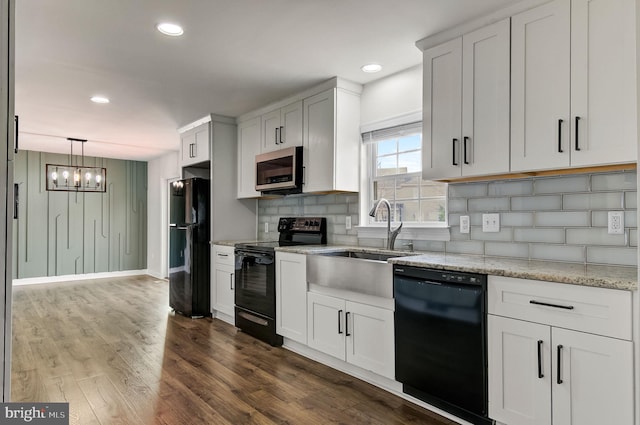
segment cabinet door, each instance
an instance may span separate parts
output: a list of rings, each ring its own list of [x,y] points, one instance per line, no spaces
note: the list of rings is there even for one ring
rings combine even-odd
[[[424,51],[423,56],[424,67],[423,72],[423,179],[436,179],[461,176],[461,126],[462,104],[462,38],[458,38],[451,41]]]
[[[488,315],[488,355],[489,417],[505,424],[518,425],[540,425],[551,424],[551,330],[549,326],[497,316]]]
[[[261,152],[267,152],[276,150],[281,147],[280,143],[281,135],[280,137],[281,117],[281,110],[278,109],[269,113],[262,115],[261,122],[262,120],[261,127],[262,128],[261,135]]]
[[[307,292],[306,269],[306,255],[277,252],[276,257],[276,330],[278,334],[307,345]]]
[[[216,265],[214,271],[214,297],[213,309],[232,317],[234,316],[234,267],[227,265]]]
[[[345,300],[310,292],[307,294],[308,306],[308,317],[307,321],[308,325],[308,346],[345,361]]]
[[[554,363],[552,375],[553,395],[553,425],[570,425],[633,424],[634,414],[633,385],[633,342],[556,328],[552,328],[553,351],[552,355]]]
[[[209,142],[209,123],[205,123],[184,133],[181,138],[181,165],[186,166],[210,160],[209,153],[210,149]]]
[[[510,140],[510,20],[506,19],[463,36],[463,46],[462,67],[463,73],[462,138],[462,176],[470,176],[509,172]]]
[[[280,135],[280,147],[282,148],[296,146],[302,146],[303,142],[303,110],[302,101],[298,101],[281,109],[281,125],[282,127]]]
[[[394,315],[393,311],[353,302],[346,301],[345,327],[346,343],[346,361],[391,379],[395,379],[394,332]]]
[[[335,150],[335,101],[336,92],[334,88],[303,100],[303,141],[304,145],[303,160],[305,168],[303,179],[304,181],[303,192],[316,192],[334,190],[335,162],[334,154]]]
[[[259,116],[255,118],[238,124],[238,167],[237,165],[238,198],[252,198],[259,197],[260,193],[255,190],[256,179],[255,156],[259,153],[260,147],[260,137],[261,121]]]
[[[636,65],[635,0],[571,0],[571,103],[572,123],[571,166],[584,166],[626,162],[635,162],[637,155],[636,130],[637,126],[636,103]]]
[[[570,2],[562,0],[556,0],[512,17],[511,82],[511,171],[521,171],[569,167],[570,160]]]

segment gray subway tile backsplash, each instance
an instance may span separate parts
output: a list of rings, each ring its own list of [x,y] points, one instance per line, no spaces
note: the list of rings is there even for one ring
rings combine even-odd
[[[625,171],[549,177],[535,177],[513,180],[448,184],[448,209],[451,241],[405,240],[401,231],[396,244],[397,250],[408,249],[403,245],[412,241],[414,250],[497,256],[515,258],[633,266],[637,265],[637,198],[636,172]],[[274,240],[278,238],[277,223],[280,216],[318,215],[328,217],[329,243],[384,248],[386,241],[382,238],[358,238],[356,227],[359,223],[359,199],[357,194],[330,194],[326,195],[299,195],[259,201],[259,240]],[[608,235],[607,230],[607,211],[625,211],[625,235]],[[501,231],[497,233],[482,233],[482,213],[497,212],[500,216]],[[460,234],[459,218],[463,215],[470,216],[471,234]],[[345,226],[346,215],[351,217],[353,228],[348,231]],[[264,233],[264,221],[269,223],[269,233]]]

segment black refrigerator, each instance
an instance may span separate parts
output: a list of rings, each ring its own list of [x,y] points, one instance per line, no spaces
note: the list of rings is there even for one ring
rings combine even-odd
[[[170,285],[169,304],[172,309],[179,313],[192,318],[208,316],[210,312],[210,245],[209,202],[210,187],[209,180],[198,178],[192,178],[169,183],[170,198],[169,207],[169,281]]]

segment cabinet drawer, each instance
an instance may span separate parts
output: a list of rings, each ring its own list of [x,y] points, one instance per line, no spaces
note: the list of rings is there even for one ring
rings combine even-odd
[[[214,246],[214,260],[217,264],[226,265],[234,265],[234,247],[220,246]]]
[[[623,339],[631,340],[632,332],[631,326],[632,314],[632,294],[628,291],[599,288],[495,276],[488,276],[488,312],[491,314],[519,319],[570,329]]]

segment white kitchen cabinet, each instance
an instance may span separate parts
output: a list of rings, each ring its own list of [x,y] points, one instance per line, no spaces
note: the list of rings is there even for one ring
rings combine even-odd
[[[556,0],[512,17],[511,96],[511,171],[520,171],[542,169],[565,168],[570,165],[569,121],[570,113],[570,6],[569,0]]]
[[[303,161],[304,165],[303,192],[310,193],[316,192],[339,191],[357,192],[359,188],[359,169],[360,135],[359,131],[360,113],[360,94],[340,87],[326,90],[303,100]]]
[[[509,151],[510,23],[508,18],[435,47],[425,50],[423,55],[424,67],[423,150],[423,178],[428,179],[439,179],[494,174],[509,171]]]
[[[303,142],[302,138],[303,130],[303,110],[302,101],[298,101],[291,104],[262,115],[261,146],[261,152],[263,153],[294,146],[302,146]]]
[[[633,344],[630,339],[631,309],[631,297],[629,292],[490,276],[488,288],[488,328],[489,416],[501,423],[512,425],[570,425],[593,425],[605,423],[628,424],[633,423],[633,376],[629,372],[633,367]],[[629,339],[612,338],[612,334],[628,336]]]
[[[637,156],[636,47],[635,0],[571,0],[571,111],[572,121],[571,166],[632,162],[636,162]]]
[[[307,345],[307,292],[306,269],[306,255],[281,252],[276,252],[276,333],[282,336]]]
[[[393,311],[377,307],[312,292],[307,294],[308,306],[308,345],[312,348],[383,376],[393,379],[395,375]]]
[[[260,153],[260,145],[261,117],[256,117],[252,119],[238,123],[237,147],[238,151],[237,168],[237,198],[255,198],[260,196],[260,192],[255,190],[256,180],[255,156]]]
[[[210,123],[204,123],[181,134],[181,167],[188,166],[208,161],[210,160]]]
[[[635,2],[631,0],[556,0],[514,16],[512,22],[511,171],[522,171],[602,165],[635,161],[637,156],[636,137],[636,69]]]
[[[234,316],[234,284],[235,272],[234,259],[234,247],[218,245],[213,245],[212,256],[213,257],[211,299],[212,313],[217,317],[232,323]]]

